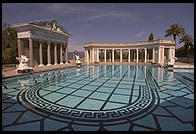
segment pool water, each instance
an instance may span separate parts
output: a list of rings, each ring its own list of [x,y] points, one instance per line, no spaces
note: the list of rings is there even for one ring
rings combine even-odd
[[[79,68],[75,67],[67,69],[38,73],[26,76],[11,78],[3,80],[2,85],[2,125],[3,131],[16,130],[31,130],[38,131],[42,130],[46,131],[51,130],[76,131],[91,130],[95,131],[100,130],[119,131],[117,130],[128,131],[161,130],[194,131],[194,70],[188,69],[188,71],[184,69],[170,69],[154,66],[115,65],[98,65],[96,66],[82,66]]]

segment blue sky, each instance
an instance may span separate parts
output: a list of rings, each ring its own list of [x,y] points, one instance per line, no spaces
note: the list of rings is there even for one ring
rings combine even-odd
[[[65,27],[72,35],[69,39],[69,51],[82,50],[85,43],[94,41],[95,42],[127,42],[144,41],[148,40],[150,33],[154,33],[154,39],[173,39],[173,37],[164,37],[166,28],[167,30],[171,24],[179,24],[185,28],[187,34],[189,34],[194,38],[194,3],[2,3],[2,23],[6,22],[10,24],[24,23],[37,20],[51,19],[51,18],[55,19]],[[182,45],[178,45],[177,48],[181,46]]]

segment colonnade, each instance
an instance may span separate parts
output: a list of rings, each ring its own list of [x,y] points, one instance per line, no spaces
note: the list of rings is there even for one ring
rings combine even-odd
[[[85,52],[85,62],[89,63],[100,62],[100,50],[103,50],[104,52],[104,62],[107,62],[106,58],[107,60],[107,58],[106,54],[107,50],[112,50],[112,58],[111,62],[115,62],[115,55],[114,51],[116,50],[120,50],[120,62],[123,62],[123,50],[128,50],[128,62],[131,62],[131,50],[136,50],[136,55],[133,52],[133,59],[136,56],[136,59],[135,59],[138,64],[139,60],[139,50],[144,50],[144,62],[147,63],[147,48],[141,48],[129,49],[131,48],[127,49],[117,49],[103,48],[105,49],[101,48],[100,49],[98,48],[93,48],[91,49],[86,49]],[[153,52],[152,62],[155,63],[155,50],[156,52],[155,48],[152,48]],[[95,57],[96,55],[96,59]]]
[[[68,49],[67,49],[68,47],[66,42],[47,41],[40,39],[39,39],[28,38],[29,50],[29,58],[30,64],[29,64],[32,68],[34,65],[34,59],[35,55],[33,53],[34,49],[33,48],[33,41],[35,40],[37,41],[38,39],[39,44],[39,66],[44,66],[43,61],[43,43],[46,42],[47,44],[47,66],[53,65],[51,63],[51,51],[50,46],[51,48],[51,43],[54,43],[54,65],[58,65],[57,58],[58,53],[57,51],[57,47],[59,44],[60,48],[60,64],[64,64],[63,59],[63,46],[67,46],[66,47],[64,54],[65,59],[65,63],[68,63]],[[20,54],[21,55],[23,50],[22,49],[21,39],[19,37],[18,42],[18,54],[20,58]]]
[[[100,62],[104,62],[104,63],[108,62],[107,59],[107,51],[109,51],[110,58],[109,62],[116,62],[115,58],[116,59],[118,58],[120,63],[124,62],[124,58],[128,63],[131,62],[135,62],[137,63],[142,61],[142,62],[146,63],[150,62],[153,63],[157,63],[161,65],[164,65],[172,62],[173,65],[175,61],[171,60],[175,58],[175,45],[176,45],[174,40],[162,39],[157,39],[159,40],[147,41],[130,42],[120,43],[116,43],[104,42],[106,43],[94,42],[86,43],[84,47],[85,51],[85,61],[87,64],[91,63]],[[125,56],[123,50],[128,50],[128,55],[127,57],[127,52]],[[116,56],[116,51],[118,50],[120,54]],[[100,54],[100,50],[101,51],[101,57]],[[132,52],[134,53],[132,55],[131,51]],[[140,52],[142,52],[142,56],[141,54]]]

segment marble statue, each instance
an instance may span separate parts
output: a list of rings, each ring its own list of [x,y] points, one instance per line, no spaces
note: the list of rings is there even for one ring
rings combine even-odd
[[[168,65],[174,65],[176,58],[177,57],[170,57],[168,60]]]
[[[32,70],[33,70],[30,66],[29,68],[27,64],[28,64],[29,57],[28,59],[25,55],[21,55],[21,59],[20,57],[16,57],[17,61],[18,59],[20,63],[17,68],[17,72],[28,72]]]
[[[81,65],[81,63],[80,59],[78,55],[75,55],[76,59],[76,65]]]

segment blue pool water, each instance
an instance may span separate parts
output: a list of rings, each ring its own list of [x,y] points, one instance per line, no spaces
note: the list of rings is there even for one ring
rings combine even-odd
[[[170,69],[154,66],[113,65],[100,65],[98,66],[82,66],[79,68],[76,67],[47,72],[37,73],[31,75],[6,79],[2,83],[2,125],[3,131],[16,130],[32,130],[37,131],[42,130],[46,131],[51,130],[76,131],[91,130],[95,131],[100,130],[118,131],[119,130],[128,131],[161,130],[194,131],[194,70]]]

